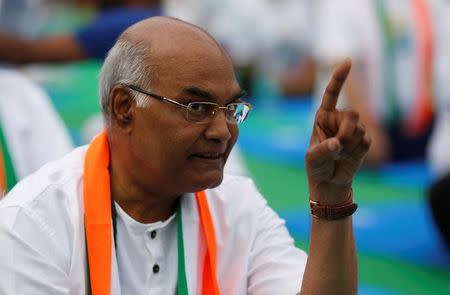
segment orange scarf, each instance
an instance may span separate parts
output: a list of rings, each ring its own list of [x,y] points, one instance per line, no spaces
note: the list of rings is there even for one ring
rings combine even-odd
[[[112,229],[111,196],[110,185],[109,164],[110,158],[108,141],[106,132],[104,131],[93,140],[88,149],[85,157],[84,178],[84,199],[86,240],[90,278],[91,295],[110,295],[111,289]],[[214,230],[212,219],[205,192],[196,192],[196,198],[202,227],[206,241],[206,254],[202,277],[202,295],[220,295],[216,275],[216,246]]]

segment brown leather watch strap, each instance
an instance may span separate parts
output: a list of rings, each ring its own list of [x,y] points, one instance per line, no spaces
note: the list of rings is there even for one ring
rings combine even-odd
[[[322,205],[316,201],[310,200],[310,207],[312,216],[319,219],[331,220],[335,220],[342,219],[346,217],[351,216],[357,209],[357,204],[353,202],[353,190],[350,190],[349,195],[348,201],[344,203],[336,205]]]
[[[310,204],[311,212],[312,216],[316,218],[328,220],[335,220],[342,219],[346,217],[351,216],[357,209],[357,204],[352,202],[344,205],[338,206],[331,206],[321,205],[318,203],[310,200]]]

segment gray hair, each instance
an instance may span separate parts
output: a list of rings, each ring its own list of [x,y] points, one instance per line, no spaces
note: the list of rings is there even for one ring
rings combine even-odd
[[[151,78],[151,67],[148,62],[150,48],[144,44],[136,42],[131,42],[124,38],[118,40],[114,46],[110,49],[102,67],[99,78],[99,92],[101,108],[105,118],[109,111],[109,98],[111,90],[117,84],[135,85],[145,89],[150,82]],[[135,100],[138,107],[143,107],[147,105],[148,101],[148,97],[135,91],[131,90],[132,95]]]

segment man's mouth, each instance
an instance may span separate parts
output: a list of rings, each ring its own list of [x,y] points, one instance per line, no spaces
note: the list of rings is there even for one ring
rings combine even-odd
[[[208,160],[213,160],[222,159],[224,157],[224,153],[211,153],[207,152],[209,153],[198,153],[191,155],[194,157],[203,159]]]

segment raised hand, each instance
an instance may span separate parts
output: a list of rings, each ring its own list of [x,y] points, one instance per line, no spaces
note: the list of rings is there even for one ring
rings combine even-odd
[[[336,109],[337,100],[343,85],[349,73],[351,66],[351,61],[348,59],[339,65],[334,71],[331,79],[326,88],[321,104],[316,113],[310,145],[309,149],[306,155],[306,166],[310,191],[310,198],[323,204],[328,205],[340,204],[348,200],[349,194],[354,176],[360,167],[371,144],[371,140],[364,127],[359,119],[359,114],[355,111],[350,109],[340,110]]]

